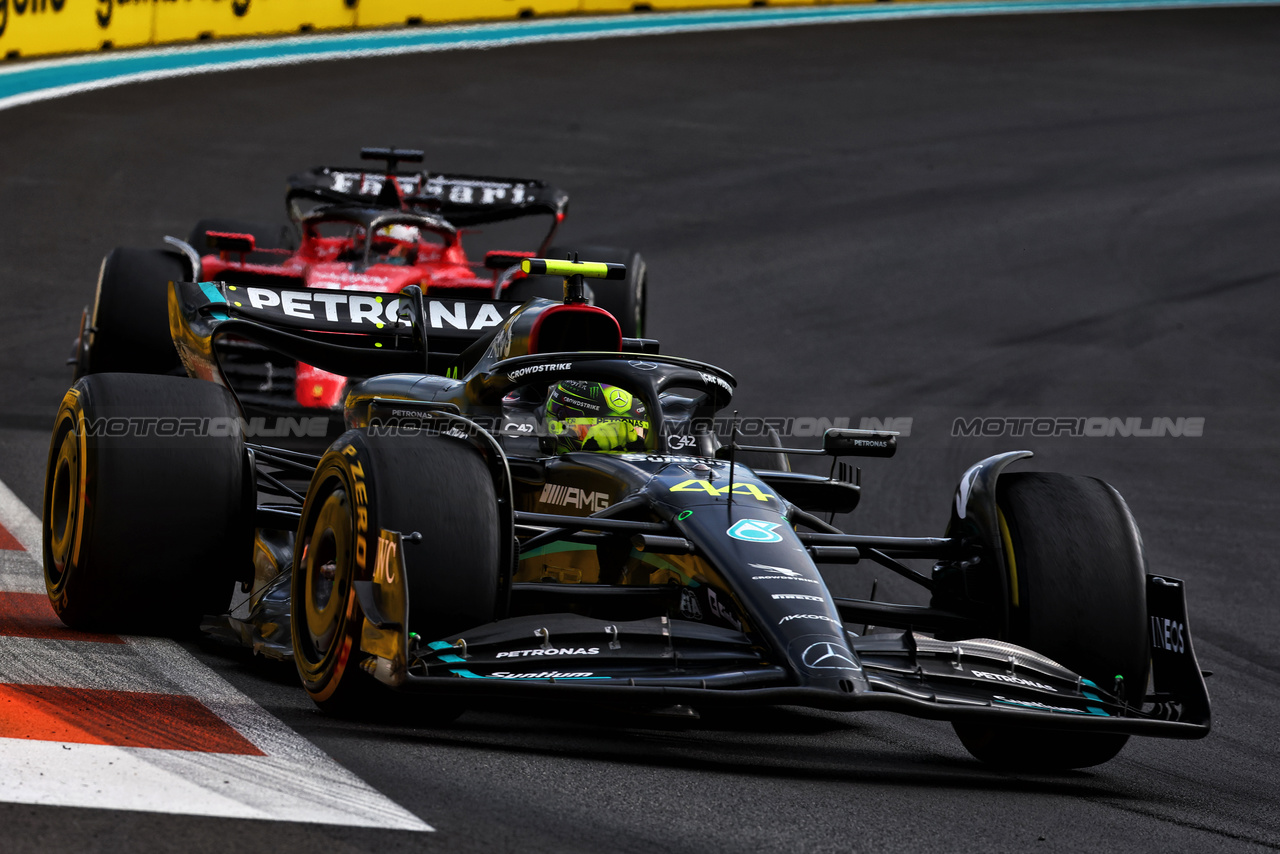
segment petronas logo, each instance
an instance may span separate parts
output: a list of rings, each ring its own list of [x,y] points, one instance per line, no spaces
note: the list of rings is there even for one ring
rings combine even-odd
[[[765,543],[781,542],[782,538],[775,530],[781,524],[761,520],[749,519],[742,519],[727,530],[727,534],[732,538],[748,542]]]

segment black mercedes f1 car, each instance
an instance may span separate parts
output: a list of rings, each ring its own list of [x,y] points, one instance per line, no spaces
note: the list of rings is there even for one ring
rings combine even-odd
[[[785,449],[708,427],[731,400],[737,381],[720,367],[660,354],[657,341],[622,337],[616,319],[582,300],[583,277],[624,277],[620,265],[526,260],[526,271],[566,274],[564,302],[491,303],[501,319],[456,353],[436,351],[428,301],[412,286],[387,303],[354,291],[309,312],[280,288],[257,300],[236,284],[175,282],[169,292],[171,335],[190,377],[98,373],[81,378],[64,398],[52,436],[44,503],[44,563],[50,600],[71,627],[171,631],[226,610],[234,582],[250,599],[207,626],[271,656],[292,657],[308,694],[324,709],[356,713],[386,700],[388,688],[422,694],[424,715],[486,697],[601,700],[643,709],[787,703],[837,710],[886,710],[951,721],[967,750],[986,763],[1048,769],[1093,766],[1116,756],[1131,734],[1196,739],[1210,732],[1209,698],[1191,643],[1182,581],[1147,571],[1139,530],[1118,492],[1095,478],[1004,470],[1031,453],[1014,451],[975,463],[960,479],[944,536],[906,537],[843,533],[818,515],[853,511],[861,491],[840,457],[893,455],[895,434],[828,429],[819,449]],[[247,442],[214,345],[221,335],[250,340],[337,373],[373,377],[351,388],[344,405],[348,430],[319,457]],[[844,572],[868,561],[905,577],[930,592],[930,605],[908,605],[832,596],[818,567]],[[550,431],[551,394],[589,408],[601,388],[618,418],[563,420]],[[789,454],[820,454],[833,460],[830,477],[792,472]],[[566,451],[564,430],[581,423],[587,440]],[[903,562],[932,560],[927,574]]]

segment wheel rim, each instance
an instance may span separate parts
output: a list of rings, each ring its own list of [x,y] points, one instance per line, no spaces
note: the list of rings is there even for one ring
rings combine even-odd
[[[342,637],[351,578],[351,559],[352,522],[346,490],[337,485],[327,497],[319,510],[307,550],[302,595],[306,636],[310,649],[304,651],[311,662],[319,664],[329,657]]]
[[[52,471],[52,482],[44,515],[49,535],[50,576],[55,585],[59,584],[74,556],[77,531],[81,514],[81,482],[82,464],[79,440],[69,417],[59,426],[62,437]]]

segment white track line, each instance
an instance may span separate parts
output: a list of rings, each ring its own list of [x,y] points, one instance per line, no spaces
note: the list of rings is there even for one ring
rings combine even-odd
[[[0,684],[60,686],[85,689],[169,694],[184,693],[174,682],[150,668],[144,670],[139,667],[137,652],[128,645],[0,636]]]
[[[42,553],[41,526],[39,520],[15,494],[0,480],[0,522],[18,541],[32,559],[39,560]],[[43,591],[44,587],[42,579],[38,577],[38,590]],[[0,549],[0,556],[6,555],[4,551]],[[11,590],[15,588],[4,588]]]
[[[32,555],[40,555],[40,551],[12,551],[0,549],[0,590],[15,592],[43,594],[45,589],[42,575],[36,575],[31,572]],[[0,507],[0,519],[5,518],[3,507]],[[3,483],[0,483],[0,489],[5,491]],[[0,506],[3,501],[3,496],[0,494]],[[22,539],[15,532],[15,538]]]
[[[167,693],[195,698],[266,755],[252,756],[0,737],[0,802],[305,822],[415,831],[431,831],[432,827],[381,794],[267,712],[171,640],[128,636],[123,644],[0,637],[0,683]],[[35,556],[39,554],[40,525],[34,514],[0,481],[0,522],[28,551],[0,551],[0,587],[12,591],[43,593],[42,572]]]

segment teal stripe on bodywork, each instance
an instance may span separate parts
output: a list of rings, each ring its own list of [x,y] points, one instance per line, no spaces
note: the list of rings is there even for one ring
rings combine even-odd
[[[204,294],[211,302],[216,303],[227,304],[227,300],[225,296],[217,286],[211,282],[200,282],[199,286]]]
[[[564,681],[573,680],[577,681],[588,680],[600,680],[612,678],[613,677],[595,676],[587,676],[583,677],[543,677],[536,679],[517,677],[509,681],[547,681],[553,678],[559,681]],[[479,675],[465,669],[453,669],[449,672],[465,678],[492,679],[506,679],[506,677],[500,677],[488,675]]]
[[[1094,715],[1111,717],[1109,713],[1097,707],[1087,706],[1085,711],[1062,707],[1048,708],[1043,704],[998,698],[993,701],[1001,705],[1025,708],[1035,711],[1041,711],[1052,714]]]
[[[401,53],[492,48],[503,45],[692,32],[927,17],[1258,6],[1276,5],[1280,0],[1007,0],[1000,2],[883,3],[775,9],[770,8],[538,20],[463,26],[268,39],[185,47],[158,48],[19,63],[0,68],[0,108],[97,87],[147,79],[238,68]]]
[[[557,541],[547,545],[531,550],[520,555],[521,560],[545,556],[551,554],[564,552],[587,551],[594,551],[595,546],[590,544],[576,543],[564,541]]]
[[[1090,714],[1106,716],[1110,716],[1103,709],[1093,706],[1086,706],[1086,708]],[[1093,693],[1085,691],[1086,692],[1082,692],[1083,696],[1096,702],[1102,702],[1100,697]]]
[[[207,298],[208,297],[211,303],[227,305],[228,302],[225,296],[215,284],[210,282],[203,282],[198,285]],[[228,320],[230,317],[226,311],[216,310],[209,311],[211,317],[220,320]]]

